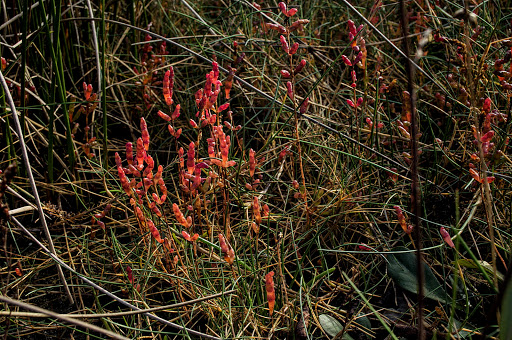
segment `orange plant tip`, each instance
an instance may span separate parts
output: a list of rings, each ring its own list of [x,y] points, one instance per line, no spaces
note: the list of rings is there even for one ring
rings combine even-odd
[[[267,294],[267,298],[269,309],[269,315],[271,316],[273,313],[274,308],[275,304],[275,295],[274,282],[273,280],[274,272],[272,271],[265,275],[265,286]]]

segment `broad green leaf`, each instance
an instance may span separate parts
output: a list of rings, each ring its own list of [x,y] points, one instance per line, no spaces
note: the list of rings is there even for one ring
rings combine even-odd
[[[408,253],[387,254],[388,266],[388,275],[402,288],[413,293],[418,293],[417,280],[417,276],[416,255],[412,252],[406,252]],[[424,291],[425,297],[444,303],[449,299],[446,293],[428,266],[423,262],[425,276]],[[407,248],[400,247],[392,250],[408,250]]]
[[[327,314],[323,314],[319,315],[319,321],[322,328],[329,336],[334,337],[340,332],[343,330],[343,327],[339,321],[333,317]],[[354,340],[349,334],[345,333],[344,334],[342,338],[344,340]]]
[[[319,316],[319,321],[323,329],[328,335],[332,337],[336,336],[339,332],[343,330],[343,327],[340,322],[333,317],[327,314],[322,314],[320,315]]]
[[[500,340],[512,340],[512,280],[509,280],[505,292],[503,296],[501,308],[500,333]]]

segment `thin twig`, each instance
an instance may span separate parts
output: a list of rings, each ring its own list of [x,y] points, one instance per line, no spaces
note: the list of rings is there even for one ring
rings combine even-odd
[[[420,216],[421,212],[421,206],[420,201],[421,197],[419,179],[419,174],[418,136],[419,128],[416,107],[416,92],[414,88],[415,66],[419,69],[415,63],[408,57],[410,54],[410,42],[407,38],[408,34],[408,13],[406,9],[404,0],[400,0],[401,24],[402,34],[404,38],[403,43],[406,60],[406,65],[411,116],[410,133],[411,136],[410,143],[412,159],[411,166],[411,178],[412,182],[411,189],[411,211],[413,215],[414,231],[415,241],[417,246],[416,253],[416,262],[418,290],[417,320],[418,330],[418,339],[422,340],[426,339],[426,335],[424,321],[424,289],[425,275],[421,250],[422,246]]]

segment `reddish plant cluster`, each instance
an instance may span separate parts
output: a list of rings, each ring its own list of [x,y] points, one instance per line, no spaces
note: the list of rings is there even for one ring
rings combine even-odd
[[[494,66],[494,73],[498,78],[503,89],[510,91],[512,90],[512,82],[511,84],[512,71],[511,69],[505,70],[504,65],[510,62],[511,58],[512,42],[511,40],[505,40],[501,43],[508,48],[503,58],[499,58],[495,61]]]
[[[269,315],[272,316],[274,310],[275,302],[276,297],[275,296],[274,281],[273,280],[274,272],[272,271],[265,275],[265,286],[267,295],[267,299],[269,308]]]
[[[163,93],[166,104],[170,107],[174,102],[172,98],[173,93],[174,81],[174,71],[172,65],[169,70],[165,72],[163,83]],[[173,112],[170,116],[166,114],[160,110],[157,113],[160,118],[169,123],[168,128],[170,134],[177,139],[179,138],[182,132],[181,128],[177,129],[177,130],[173,127],[172,122],[179,118],[181,106],[177,104]]]
[[[152,97],[151,87],[159,85],[160,81],[158,79],[158,69],[165,63],[165,57],[168,53],[166,49],[166,42],[162,41],[158,44],[157,51],[153,51],[154,48],[151,43],[152,38],[148,33],[145,37],[145,43],[142,48],[140,63],[139,67],[135,66],[133,68],[134,73],[142,76],[142,80],[136,83],[142,86],[142,93],[145,110],[150,110],[154,104],[155,100]]]
[[[507,115],[501,113],[497,110],[492,110],[492,102],[490,98],[485,98],[483,101],[482,108],[480,112],[480,117],[484,119],[479,131],[475,126],[471,126],[474,138],[473,143],[476,145],[481,144],[482,151],[485,161],[488,162],[492,159],[495,153],[498,157],[502,154],[500,151],[493,153],[495,144],[491,141],[495,138],[495,132],[492,128],[492,124],[496,125],[507,121]],[[475,165],[472,162],[479,163],[481,160],[477,153],[473,153],[471,156],[472,163],[469,163],[469,171],[471,176],[479,183],[483,183],[484,179],[478,172]],[[496,178],[492,176],[487,176],[487,183],[492,183]]]
[[[413,229],[413,227],[412,225],[408,225],[406,221],[406,218],[403,213],[401,208],[399,206],[395,206],[392,208],[394,208],[397,215],[398,221],[400,225],[405,233],[410,235]]]
[[[86,121],[84,130],[85,136],[84,135],[85,142],[81,145],[85,155],[90,159],[94,158],[95,156],[94,152],[91,150],[94,145],[96,141],[96,137],[90,136],[90,129],[89,122],[93,113],[96,109],[99,103],[98,100],[97,93],[93,93],[93,88],[92,84],[88,84],[85,82],[83,82],[83,87],[85,103],[81,104],[77,109],[73,104],[70,108],[69,113],[68,111],[70,123],[73,125],[71,134],[73,138],[78,130],[79,126],[78,120],[83,113]]]
[[[292,58],[297,52],[300,46],[298,41],[291,43],[292,40],[291,33],[297,30],[302,30],[304,25],[308,24],[310,20],[304,19],[299,19],[294,21],[289,25],[285,27],[277,23],[266,23],[265,28],[276,31],[281,34],[279,38],[282,50],[289,59],[290,57],[290,66]],[[288,70],[283,68],[280,72],[281,76],[287,79],[291,77],[292,81],[286,81],[287,94],[291,101],[295,103],[294,96],[294,91],[293,78],[303,70],[307,63],[306,59],[302,59]],[[289,18],[293,17],[297,12],[297,8],[292,8],[288,9],[287,5],[283,2],[279,2],[278,6],[282,14]],[[302,103],[299,109],[299,114],[304,114],[307,110],[309,98],[306,98]]]
[[[133,272],[130,266],[127,266],[126,268],[126,272],[128,280],[134,287],[139,293],[141,290],[141,285],[137,283],[136,285],[135,280],[135,278],[133,274]]]
[[[197,110],[196,117],[200,118],[198,124],[193,120],[189,121],[193,128],[203,128],[209,125],[213,125],[217,123],[217,115],[229,107],[229,103],[225,103],[221,105],[216,104],[221,90],[222,83],[219,79],[219,68],[217,62],[212,62],[212,71],[206,74],[206,81],[204,87],[195,93],[195,100],[198,111]]]
[[[115,155],[116,164],[122,188],[128,197],[130,197],[130,202],[135,212],[141,227],[147,227],[157,242],[164,243],[152,219],[146,218],[140,207],[143,206],[143,197],[146,200],[149,210],[159,217],[163,217],[159,207],[166,201],[167,195],[167,189],[162,177],[163,173],[163,166],[159,165],[155,174],[154,171],[155,163],[152,157],[148,154],[150,138],[145,119],[141,118],[140,126],[143,135],[137,139],[135,158],[133,156],[133,147],[132,143],[126,143],[126,154],[127,168],[123,167],[123,162],[117,151]],[[134,176],[130,181],[128,175]],[[153,192],[149,194],[151,187]],[[136,181],[139,177],[139,182]]]
[[[104,209],[101,213],[94,214],[94,215],[92,219],[92,225],[97,224],[103,229],[105,229],[105,225],[104,222],[101,221],[111,209],[111,204],[107,204]]]
[[[219,243],[224,257],[224,259],[228,264],[233,265],[235,258],[234,250],[233,249],[229,243],[227,242],[222,234],[218,234],[219,239]]]
[[[368,116],[365,120],[366,123],[370,129],[372,129],[374,125],[372,119],[369,117]],[[384,127],[384,123],[380,122],[376,125],[377,129],[382,129]]]
[[[351,108],[357,109],[363,102],[363,97],[357,97],[355,91],[357,87],[357,74],[355,68],[356,64],[360,69],[365,69],[366,65],[366,58],[367,52],[364,38],[361,37],[359,33],[361,32],[364,26],[362,24],[356,28],[355,24],[352,20],[348,20],[348,37],[352,49],[352,53],[350,56],[342,55],[342,59],[345,65],[352,68],[351,73],[351,86],[353,89],[353,99],[347,99],[347,103]]]
[[[410,131],[411,119],[412,113],[410,95],[409,91],[403,91],[403,102],[402,111],[401,115],[400,120],[397,121],[398,129],[403,137],[409,140],[411,139]]]

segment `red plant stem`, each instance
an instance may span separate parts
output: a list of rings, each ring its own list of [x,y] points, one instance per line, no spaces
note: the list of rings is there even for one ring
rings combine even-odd
[[[406,9],[404,0],[400,0],[401,22],[401,27],[404,45],[403,46],[406,59],[406,66],[408,82],[408,90],[410,94],[411,120],[411,127],[410,125],[411,137],[410,142],[412,159],[411,166],[411,178],[412,182],[411,189],[411,211],[413,215],[414,234],[416,241],[416,264],[418,272],[417,278],[418,286],[417,324],[418,326],[418,339],[422,340],[426,339],[425,327],[423,322],[424,318],[424,288],[425,276],[421,250],[422,246],[420,220],[421,207],[420,202],[420,192],[418,170],[418,129],[416,116],[415,103],[416,93],[414,89],[414,80],[415,70],[409,57],[410,53],[410,43],[408,37],[408,13]]]

